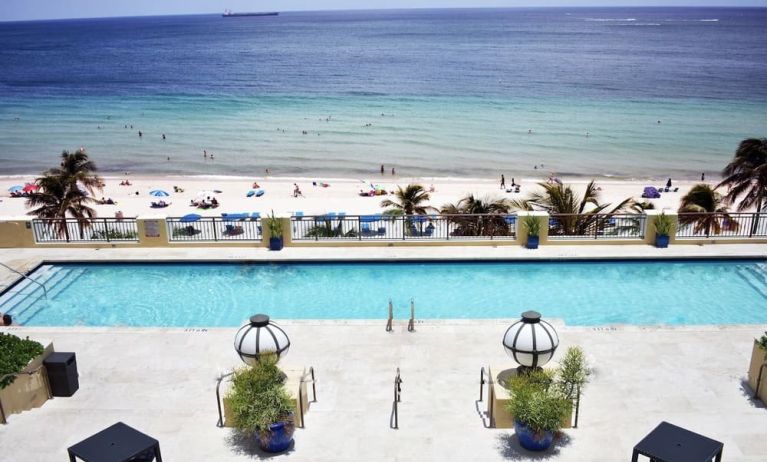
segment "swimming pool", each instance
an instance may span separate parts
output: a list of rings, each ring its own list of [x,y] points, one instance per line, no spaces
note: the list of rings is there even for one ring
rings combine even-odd
[[[46,301],[40,287],[23,280],[0,298],[0,311],[9,311],[19,323],[35,326],[154,326],[197,327],[238,326],[252,313],[267,313],[275,319],[386,319],[388,299],[393,299],[396,318],[407,319],[411,297],[415,300],[417,319],[496,318],[515,318],[523,311],[533,308],[549,318],[563,318],[568,325],[647,324],[691,325],[714,324],[767,323],[767,260],[729,260],[723,261],[504,262],[374,263],[198,263],[148,264],[53,264],[40,266],[31,276],[45,283],[49,293]]]

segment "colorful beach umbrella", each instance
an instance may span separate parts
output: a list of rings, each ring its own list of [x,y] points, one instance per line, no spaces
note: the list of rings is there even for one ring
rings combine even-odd
[[[15,186],[11,186],[8,190],[10,192],[18,192],[23,190],[23,186],[19,185],[13,185]]]
[[[151,196],[160,197],[168,197],[171,195],[167,192],[162,190],[153,190],[149,192]]]
[[[181,217],[180,221],[186,223],[191,222],[195,222],[201,219],[201,215],[197,214],[188,214],[182,217]]]
[[[37,191],[39,188],[39,186],[35,184],[31,183],[26,183],[23,188],[23,192],[27,193]]]

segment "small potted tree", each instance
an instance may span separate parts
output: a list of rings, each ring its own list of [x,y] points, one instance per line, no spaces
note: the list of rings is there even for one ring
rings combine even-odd
[[[527,233],[527,237],[526,248],[531,249],[537,249],[539,244],[540,226],[540,220],[535,216],[528,215],[523,219],[522,223],[525,228]]]
[[[754,392],[754,396],[760,399],[767,404],[767,331],[760,339],[755,339],[751,359],[748,375],[749,383]]]
[[[232,380],[232,387],[227,397],[233,416],[235,426],[248,437],[255,437],[260,448],[266,452],[275,453],[289,449],[292,443],[295,426],[293,418],[295,405],[284,386],[286,376],[277,366],[277,355],[263,355],[253,367],[244,367],[235,371]]]
[[[673,222],[670,216],[669,216],[664,213],[656,216],[654,224],[656,232],[655,245],[658,248],[667,248],[669,244],[669,237],[673,229]]]
[[[514,417],[514,428],[520,444],[523,448],[533,451],[542,451],[548,449],[553,442],[555,434],[562,428],[564,422],[572,413],[572,402],[554,382],[554,375],[553,371],[532,370],[513,377],[509,382],[508,386],[510,394],[508,409]]]
[[[579,398],[581,390],[588,382],[591,372],[582,349],[578,347],[569,347],[558,368],[546,370],[542,369],[526,370],[511,378],[507,386],[510,394],[508,409],[514,419],[514,427],[521,446],[528,450],[539,451],[548,449],[553,442],[556,433],[564,427],[569,427],[572,418],[573,404]]]
[[[269,249],[273,251],[277,251],[282,250],[284,245],[283,238],[283,234],[282,221],[278,218],[275,217],[273,210],[272,209],[271,215],[266,218],[266,224],[269,230],[270,237],[269,244]]]

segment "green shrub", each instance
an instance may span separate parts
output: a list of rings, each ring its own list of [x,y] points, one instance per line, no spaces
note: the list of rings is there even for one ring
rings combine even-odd
[[[560,366],[557,371],[558,385],[566,396],[572,400],[576,398],[579,389],[583,388],[588,382],[591,371],[586,361],[584,352],[580,347],[577,346],[568,348],[563,359],[560,362]]]
[[[266,226],[269,230],[270,237],[281,238],[283,234],[282,220],[275,217],[274,211],[272,210],[270,215],[264,220]]]
[[[540,221],[538,217],[529,215],[522,220],[523,225],[527,231],[528,236],[532,236],[535,237],[540,235]]]
[[[765,350],[765,359],[767,359],[767,330],[764,335],[757,341],[761,348]]]
[[[91,239],[98,239],[119,240],[136,239],[139,235],[134,231],[130,231],[122,232],[118,230],[110,230],[106,231],[94,231]]]
[[[572,402],[555,383],[552,372],[536,370],[516,376],[509,381],[510,400],[508,405],[508,409],[515,419],[529,427],[533,432],[558,431],[565,420],[570,414],[572,409]]]
[[[268,432],[270,425],[278,422],[291,421],[295,406],[293,401],[284,387],[285,376],[277,366],[277,356],[264,356],[252,367],[245,367],[237,370],[233,376],[231,389],[227,397],[233,414],[235,426],[244,432],[253,433],[263,433]]]
[[[664,213],[660,213],[662,214],[655,216],[655,229],[657,234],[660,235],[668,236],[672,233],[673,227],[673,222],[672,218]]]
[[[9,374],[21,372],[29,363],[34,358],[42,354],[44,350],[43,346],[38,342],[27,339],[22,339],[14,335],[8,334],[0,333],[0,377]],[[9,377],[0,381],[0,390],[14,382],[15,377]]]

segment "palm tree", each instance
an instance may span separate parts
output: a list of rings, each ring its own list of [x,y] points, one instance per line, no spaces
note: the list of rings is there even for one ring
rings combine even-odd
[[[724,202],[729,205],[733,204],[738,198],[742,196],[737,208],[740,212],[754,207],[757,212],[762,212],[764,205],[764,200],[767,195],[767,138],[758,139],[750,138],[742,141],[739,145],[732,160],[722,171],[724,179],[717,185],[717,189],[723,186],[729,188],[724,198]],[[756,215],[752,227],[751,233],[755,233],[758,226],[759,215]]]
[[[398,190],[395,194],[395,200],[385,199],[380,204],[381,207],[390,209],[383,211],[388,215],[424,215],[431,211],[437,210],[435,208],[424,204],[430,200],[429,194],[422,185],[416,184],[410,184],[405,188],[398,186]]]
[[[70,184],[71,187],[75,187],[79,184],[92,195],[97,190],[102,190],[102,180],[96,173],[97,169],[95,165],[89,158],[84,149],[80,149],[71,153],[65,150],[61,153],[61,160],[60,167],[48,170],[47,174],[60,177]]]
[[[543,210],[552,215],[550,234],[557,235],[593,235],[603,230],[610,222],[612,215],[622,212],[633,203],[632,197],[624,200],[609,211],[604,212],[610,207],[610,203],[600,204],[599,199],[599,192],[593,179],[587,186],[582,196],[577,193],[568,185],[557,183],[538,183],[543,188],[543,192],[534,192],[527,199],[511,201],[510,205],[514,209],[531,211],[536,210]],[[637,228],[640,222],[638,220],[629,227]]]
[[[511,234],[510,224],[505,220],[510,208],[509,200],[494,198],[477,198],[472,194],[468,194],[455,204],[446,204],[440,209],[440,213],[447,216],[448,222],[457,224],[451,234],[458,236],[502,236]]]
[[[705,234],[706,238],[713,234],[719,234],[723,231],[736,231],[740,224],[729,215],[723,196],[707,184],[697,184],[682,198],[678,209],[680,225],[691,225],[695,234]]]
[[[90,224],[89,220],[96,216],[96,212],[86,204],[94,200],[77,187],[72,187],[68,180],[61,176],[46,174],[42,177],[37,179],[36,183],[39,187],[38,191],[30,193],[26,202],[27,207],[34,209],[27,213],[38,217],[38,218],[50,220],[50,225],[60,237],[64,237],[67,241],[71,240],[66,218],[71,217],[76,218],[81,232]]]

